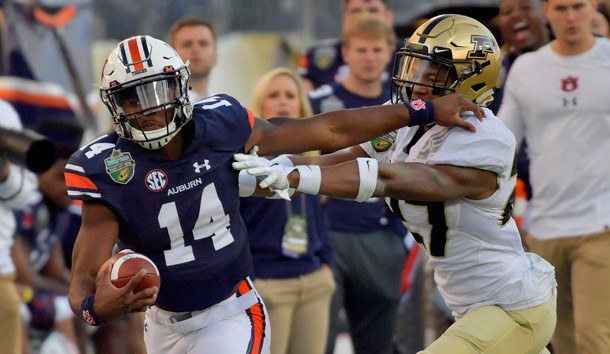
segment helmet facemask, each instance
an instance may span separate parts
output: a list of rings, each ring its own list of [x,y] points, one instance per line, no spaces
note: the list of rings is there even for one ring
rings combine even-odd
[[[137,143],[147,149],[155,150],[164,147],[178,132],[190,118],[192,109],[188,96],[188,68],[184,67],[179,70],[172,70],[159,74],[121,84],[115,84],[111,83],[110,88],[101,90],[102,100],[111,112],[116,131],[124,139]],[[159,111],[165,111],[165,126],[156,128],[150,126],[144,117]]]
[[[431,90],[432,95],[441,96],[455,92],[456,78],[453,67],[450,61],[434,58],[432,56],[409,49],[403,49],[396,54],[394,73],[392,80],[392,89],[396,90],[396,94],[392,94],[392,99],[397,101],[407,102],[411,101],[414,90],[424,87]]]

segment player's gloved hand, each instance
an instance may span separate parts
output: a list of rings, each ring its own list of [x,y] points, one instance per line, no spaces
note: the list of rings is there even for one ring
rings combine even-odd
[[[268,188],[283,199],[290,200],[289,191],[289,184],[287,176],[295,167],[283,165],[274,160],[270,160],[257,156],[258,146],[252,148],[249,154],[234,154],[233,168],[237,170],[244,170],[249,174],[261,179],[259,186],[262,188]]]

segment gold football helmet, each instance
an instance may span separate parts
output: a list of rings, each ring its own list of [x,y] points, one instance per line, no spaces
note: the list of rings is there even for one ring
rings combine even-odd
[[[476,20],[463,15],[447,14],[437,16],[429,20],[418,28],[396,55],[392,80],[396,94],[392,97],[407,103],[410,99],[414,89],[425,87],[432,90],[432,94],[439,96],[455,92],[463,94],[466,98],[480,105],[484,106],[490,103],[497,88],[499,72],[501,67],[501,54],[496,40],[491,32],[482,24]]]

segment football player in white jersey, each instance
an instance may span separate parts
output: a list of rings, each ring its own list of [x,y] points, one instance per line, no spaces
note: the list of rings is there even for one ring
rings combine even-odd
[[[350,152],[313,158],[280,156],[276,161],[293,167],[270,165],[252,155],[236,155],[234,167],[247,170],[251,175],[264,177],[261,187],[270,186],[277,190],[290,186],[301,192],[347,198],[363,201],[373,196],[384,196],[394,212],[401,217],[429,257],[429,265],[434,269],[436,282],[444,298],[457,320],[445,333],[421,353],[458,353],[528,354],[548,353],[546,346],[552,335],[556,321],[554,268],[538,255],[524,252],[516,224],[510,215],[516,178],[514,165],[515,138],[499,119],[486,109],[486,118],[480,121],[466,111],[462,116],[477,128],[474,134],[463,130],[430,125],[407,127],[352,148]],[[426,112],[427,101],[456,91],[482,107],[491,100],[498,79],[501,57],[497,43],[491,32],[476,20],[460,15],[439,15],[420,26],[397,55],[393,79],[397,100],[404,102],[415,117]]]

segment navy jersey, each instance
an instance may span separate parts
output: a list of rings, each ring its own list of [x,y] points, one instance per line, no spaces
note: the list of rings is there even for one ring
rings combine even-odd
[[[309,97],[312,109],[315,114],[349,108],[356,108],[374,106],[383,104],[390,100],[391,92],[389,85],[383,85],[383,89],[380,95],[372,98],[359,96],[349,91],[341,84],[335,84],[325,85],[309,93]]]
[[[103,136],[82,148],[70,158],[65,173],[71,198],[103,203],[115,213],[119,223],[120,248],[129,248],[150,257],[160,270],[161,284],[156,305],[170,311],[192,311],[205,309],[227,298],[237,283],[252,273],[252,263],[244,224],[239,214],[238,174],[231,166],[234,153],[244,152],[244,146],[251,133],[254,119],[251,113],[232,97],[218,94],[195,104],[190,128],[194,129],[194,137],[180,159],[173,161],[167,160],[157,152],[144,149],[137,145],[119,138],[116,133]]]

